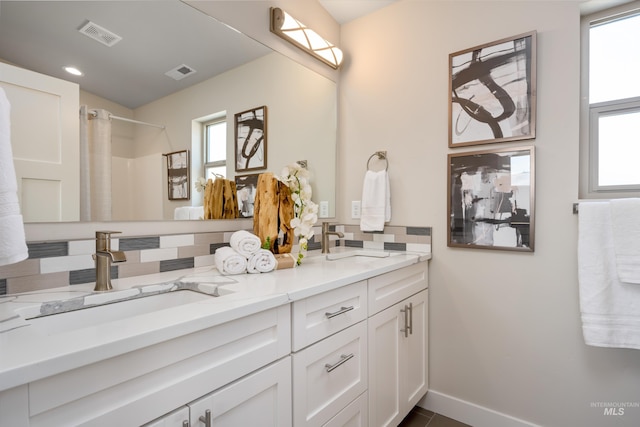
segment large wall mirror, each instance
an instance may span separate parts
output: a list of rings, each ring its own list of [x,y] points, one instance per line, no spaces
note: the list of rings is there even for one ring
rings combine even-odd
[[[195,192],[194,181],[203,174],[202,125],[213,118],[224,116],[227,123],[227,179],[248,173],[235,172],[234,153],[235,143],[234,114],[263,106],[267,106],[267,164],[265,170],[251,170],[251,174],[269,171],[279,174],[283,166],[305,159],[311,174],[315,202],[328,201],[330,217],[335,215],[335,177],[337,98],[335,82],[272,50],[179,0],[114,2],[110,1],[0,1],[0,61],[79,84],[79,107],[84,104],[91,110],[104,109],[114,116],[162,126],[154,127],[116,119],[111,119],[112,221],[173,220],[177,208],[202,205],[202,193]],[[170,200],[168,196],[166,161],[164,154],[182,150],[190,150],[190,200]],[[111,43],[112,34],[122,38],[110,47],[79,32],[88,23],[88,30]],[[64,74],[63,65],[74,65],[83,69],[84,76],[74,77]],[[34,222],[46,222],[55,220],[45,217],[30,220]],[[170,78],[167,74],[179,74],[179,79]],[[34,116],[33,122],[36,127],[39,119]],[[263,24],[268,26],[268,15]]]

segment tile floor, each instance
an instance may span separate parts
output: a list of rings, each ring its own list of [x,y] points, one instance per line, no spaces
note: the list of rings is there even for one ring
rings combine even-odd
[[[398,427],[472,427],[468,425],[455,420],[433,412],[416,406],[401,423]]]

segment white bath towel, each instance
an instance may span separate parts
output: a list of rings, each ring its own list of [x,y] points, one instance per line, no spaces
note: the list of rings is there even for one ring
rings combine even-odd
[[[390,189],[389,176],[386,170],[378,171],[372,171],[368,170],[365,175],[362,194],[361,205],[361,214],[360,227],[361,231],[384,231],[384,223],[390,221],[391,217]]]
[[[640,286],[620,282],[617,272],[613,239],[610,202],[582,202],[579,207],[578,273],[580,306],[584,339],[586,344],[593,346],[631,348],[640,349]]]
[[[223,274],[233,275],[246,273],[247,269],[247,259],[238,253],[232,248],[228,246],[224,246],[217,249],[214,254],[214,262],[219,272]]]
[[[255,253],[248,258],[247,269],[248,273],[267,273],[272,271],[276,268],[277,264],[274,254],[270,250],[260,249]]]
[[[10,104],[4,91],[0,86],[0,265],[13,264],[28,258],[28,251],[25,238],[24,225],[21,213],[17,191],[18,190],[11,144],[10,119]]]
[[[620,281],[627,283],[640,284],[640,199],[636,198],[622,199],[611,200],[611,209],[613,240],[615,252],[617,271]]]
[[[240,230],[233,233],[230,238],[230,246],[243,256],[248,259],[252,255],[257,252],[261,249],[261,241],[259,237],[246,230]]]

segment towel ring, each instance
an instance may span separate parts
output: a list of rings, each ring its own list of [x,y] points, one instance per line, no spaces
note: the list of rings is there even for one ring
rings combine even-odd
[[[373,158],[376,157],[381,160],[384,159],[386,164],[385,165],[385,171],[388,171],[388,167],[389,165],[388,160],[386,155],[386,151],[378,151],[376,152],[370,156],[367,162],[367,170],[370,170],[370,163]]]

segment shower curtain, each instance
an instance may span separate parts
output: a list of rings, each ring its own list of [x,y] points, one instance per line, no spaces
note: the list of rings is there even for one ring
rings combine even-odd
[[[80,176],[81,188],[80,217],[81,221],[111,221],[112,210],[111,205],[111,176],[112,166],[111,143],[111,124],[110,113],[105,110],[88,110],[87,106],[81,106],[80,111]]]

